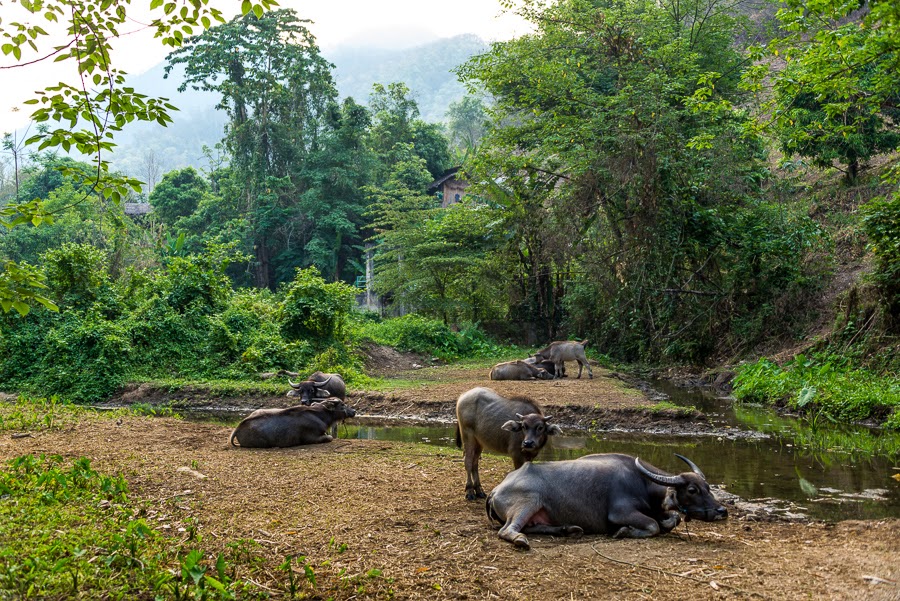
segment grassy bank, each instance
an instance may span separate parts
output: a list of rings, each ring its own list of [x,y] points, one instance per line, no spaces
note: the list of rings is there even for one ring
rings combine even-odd
[[[881,375],[865,369],[856,369],[840,358],[828,355],[805,356],[799,355],[783,366],[765,359],[741,368],[734,380],[734,395],[741,400],[782,406],[822,419],[837,421],[857,421],[874,420],[891,429],[900,429],[900,381],[897,377]]]

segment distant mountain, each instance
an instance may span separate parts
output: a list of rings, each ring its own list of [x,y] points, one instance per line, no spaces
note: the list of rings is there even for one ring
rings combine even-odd
[[[430,122],[443,122],[450,103],[463,97],[466,91],[452,70],[473,56],[487,50],[487,44],[476,35],[467,34],[449,38],[440,39],[412,48],[401,50],[391,50],[366,47],[339,47],[325,56],[336,65],[334,76],[341,97],[351,96],[358,102],[367,104],[374,83],[386,84],[400,81],[406,84],[414,93],[423,119]]]
[[[403,82],[409,87],[418,103],[422,119],[431,122],[444,122],[449,104],[463,97],[466,92],[451,70],[487,48],[487,44],[475,35],[468,34],[433,41],[416,47],[397,50],[369,46],[361,47],[341,46],[322,54],[335,65],[334,76],[340,97],[352,96],[358,103],[367,104],[373,83]],[[204,144],[211,147],[222,139],[227,118],[223,111],[215,110],[218,95],[189,89],[182,93],[176,91],[184,77],[180,67],[164,80],[164,62],[142,74],[129,78],[129,84],[141,93],[169,98],[180,110],[173,114],[174,123],[165,128],[153,123],[133,124],[116,137],[117,147],[111,161],[113,168],[141,179],[146,179],[146,157],[151,153],[155,155],[162,173],[187,166],[206,167],[202,151]]]

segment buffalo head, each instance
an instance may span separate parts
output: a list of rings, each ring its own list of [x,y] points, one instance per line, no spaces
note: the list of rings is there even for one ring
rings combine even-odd
[[[515,432],[522,432],[523,436],[521,447],[524,452],[535,455],[546,443],[549,435],[562,434],[562,430],[556,425],[547,423],[553,418],[536,413],[524,415],[516,413],[517,420],[509,420],[500,427],[504,430]]]
[[[715,521],[727,518],[727,509],[718,502],[714,497],[703,473],[692,461],[681,455],[675,454],[678,458],[686,462],[692,471],[673,476],[654,472],[646,468],[641,462],[639,458],[635,458],[635,465],[643,476],[653,482],[671,488],[666,497],[667,509],[676,510],[685,515],[686,520],[694,518],[706,521]]]

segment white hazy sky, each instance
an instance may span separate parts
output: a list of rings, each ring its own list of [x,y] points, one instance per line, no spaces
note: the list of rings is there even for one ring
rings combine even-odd
[[[410,42],[419,42],[473,32],[488,41],[506,40],[527,31],[527,25],[515,16],[503,13],[498,0],[457,0],[453,3],[430,0],[282,0],[279,6],[296,10],[301,18],[313,20],[311,30],[324,50],[365,37],[369,41],[374,33],[389,47],[408,46]],[[74,62],[55,63],[44,61],[38,64],[17,68],[0,70],[0,134],[28,125],[33,105],[23,105],[24,100],[34,97],[34,91],[61,81],[74,82]],[[151,33],[135,22],[121,29],[120,33],[130,32],[115,43],[114,65],[132,74],[139,74],[162,61],[169,50],[153,39]],[[212,0],[227,15],[239,13],[241,0]],[[22,16],[13,14],[20,5],[3,3],[3,21],[5,25]],[[147,13],[135,6],[148,6],[149,2],[135,2],[128,13],[140,21],[148,22]],[[11,57],[0,57],[0,67],[17,64]],[[36,57],[23,53],[23,63]],[[44,53],[52,45],[44,39]],[[48,29],[46,22],[31,21]]]

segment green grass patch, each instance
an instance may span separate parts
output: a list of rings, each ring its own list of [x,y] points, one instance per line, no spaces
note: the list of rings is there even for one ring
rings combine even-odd
[[[138,515],[141,509],[128,499],[128,485],[122,477],[100,474],[91,467],[89,459],[82,457],[68,464],[58,455],[24,455],[8,461],[0,471],[0,537],[4,542],[0,552],[0,597],[52,599],[89,598],[152,599],[233,599],[248,586],[232,577],[233,570],[221,553],[214,560],[198,549],[181,550]]]
[[[782,366],[765,359],[741,368],[734,381],[734,394],[739,400],[769,404],[783,404],[791,409],[809,414],[820,414],[827,418],[846,422],[874,419],[884,422],[885,427],[898,428],[900,421],[897,413],[900,408],[900,378],[882,376],[864,369],[854,369],[847,364],[846,360],[829,355],[808,357],[799,354],[794,360]]]

